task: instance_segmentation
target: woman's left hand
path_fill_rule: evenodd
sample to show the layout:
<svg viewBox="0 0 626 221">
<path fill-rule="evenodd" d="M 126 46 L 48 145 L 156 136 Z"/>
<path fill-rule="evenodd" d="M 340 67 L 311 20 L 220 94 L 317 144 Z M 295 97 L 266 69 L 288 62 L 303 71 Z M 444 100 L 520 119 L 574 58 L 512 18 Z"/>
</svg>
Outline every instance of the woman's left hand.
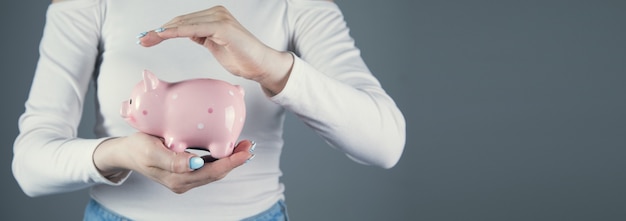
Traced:
<svg viewBox="0 0 626 221">
<path fill-rule="evenodd" d="M 141 46 L 150 47 L 156 45 L 165 40 L 173 38 L 189 38 L 208 49 L 222 66 L 232 74 L 259 82 L 269 95 L 274 95 L 280 92 L 286 84 L 294 58 L 290 53 L 275 50 L 264 44 L 238 22 L 230 12 L 222 6 L 217 6 L 205 10 L 179 16 L 164 24 L 161 28 L 141 34 L 140 42 Z"/>
</svg>

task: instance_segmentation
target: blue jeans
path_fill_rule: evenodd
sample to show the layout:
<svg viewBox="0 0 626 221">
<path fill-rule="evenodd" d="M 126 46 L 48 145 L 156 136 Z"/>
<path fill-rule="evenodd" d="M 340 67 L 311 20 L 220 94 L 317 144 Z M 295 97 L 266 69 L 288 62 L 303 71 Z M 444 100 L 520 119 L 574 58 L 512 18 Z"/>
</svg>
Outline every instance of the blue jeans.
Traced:
<svg viewBox="0 0 626 221">
<path fill-rule="evenodd" d="M 111 211 L 110 211 L 94 200 L 92 198 L 86 207 L 83 221 L 130 221 L 131 219 L 122 216 Z M 242 221 L 289 221 L 288 216 L 286 208 L 284 201 L 280 200 L 270 208 L 252 217 L 247 218 Z"/>
</svg>

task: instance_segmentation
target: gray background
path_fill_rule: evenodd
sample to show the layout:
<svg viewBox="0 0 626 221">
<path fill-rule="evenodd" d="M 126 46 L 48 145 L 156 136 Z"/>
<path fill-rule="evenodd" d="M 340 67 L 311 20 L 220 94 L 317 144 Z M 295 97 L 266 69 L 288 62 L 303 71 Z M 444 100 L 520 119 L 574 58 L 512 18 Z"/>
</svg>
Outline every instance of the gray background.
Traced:
<svg viewBox="0 0 626 221">
<path fill-rule="evenodd" d="M 290 216 L 295 220 L 626 220 L 626 98 L 626 1 L 583 1 L 410 1 L 339 0 L 339 4 L 343 11 L 366 61 L 405 114 L 407 122 L 407 143 L 403 157 L 395 168 L 388 170 L 359 165 L 330 148 L 291 114 L 287 120 L 286 147 L 282 160 Z M 0 158 L 1 192 L 0 220 L 80 220 L 87 197 L 86 191 L 30 199 L 22 193 L 11 174 L 12 143 L 17 133 L 17 119 L 23 108 L 35 66 L 47 1 L 0 1 L 0 19 L 2 23 L 0 69 L 3 78 L 0 88 L 3 97 Z M 87 107 L 80 136 L 90 137 L 93 120 L 93 107 Z"/>
</svg>

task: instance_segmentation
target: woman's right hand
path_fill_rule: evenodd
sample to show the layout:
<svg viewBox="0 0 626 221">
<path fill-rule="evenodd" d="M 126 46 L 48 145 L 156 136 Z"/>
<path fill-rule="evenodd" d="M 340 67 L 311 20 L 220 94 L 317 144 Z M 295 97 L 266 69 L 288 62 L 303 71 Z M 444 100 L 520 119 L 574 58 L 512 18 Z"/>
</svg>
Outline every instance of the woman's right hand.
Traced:
<svg viewBox="0 0 626 221">
<path fill-rule="evenodd" d="M 219 180 L 226 176 L 231 170 L 245 163 L 254 156 L 251 152 L 252 142 L 245 140 L 237 144 L 232 155 L 209 163 L 205 163 L 200 169 L 194 170 L 190 169 L 190 161 L 194 158 L 193 160 L 199 160 L 197 156 L 187 152 L 174 152 L 168 149 L 164 144 L 162 139 L 143 133 L 139 132 L 126 137 L 114 138 L 104 141 L 98 146 L 94 152 L 93 159 L 95 165 L 102 175 L 110 179 L 115 182 L 115 179 L 123 177 L 131 170 L 142 174 L 152 179 L 165 186 L 176 193 L 183 193 L 193 188 L 207 184 L 211 182 Z"/>
</svg>

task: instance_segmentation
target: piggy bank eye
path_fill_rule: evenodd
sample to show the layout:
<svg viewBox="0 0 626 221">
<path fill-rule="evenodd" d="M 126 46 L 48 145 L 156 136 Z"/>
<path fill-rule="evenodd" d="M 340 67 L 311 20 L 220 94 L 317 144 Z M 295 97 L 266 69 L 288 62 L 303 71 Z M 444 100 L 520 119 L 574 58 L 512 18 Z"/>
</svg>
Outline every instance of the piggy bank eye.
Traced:
<svg viewBox="0 0 626 221">
<path fill-rule="evenodd" d="M 129 102 L 129 104 L 132 104 L 132 99 L 130 99 Z"/>
</svg>

